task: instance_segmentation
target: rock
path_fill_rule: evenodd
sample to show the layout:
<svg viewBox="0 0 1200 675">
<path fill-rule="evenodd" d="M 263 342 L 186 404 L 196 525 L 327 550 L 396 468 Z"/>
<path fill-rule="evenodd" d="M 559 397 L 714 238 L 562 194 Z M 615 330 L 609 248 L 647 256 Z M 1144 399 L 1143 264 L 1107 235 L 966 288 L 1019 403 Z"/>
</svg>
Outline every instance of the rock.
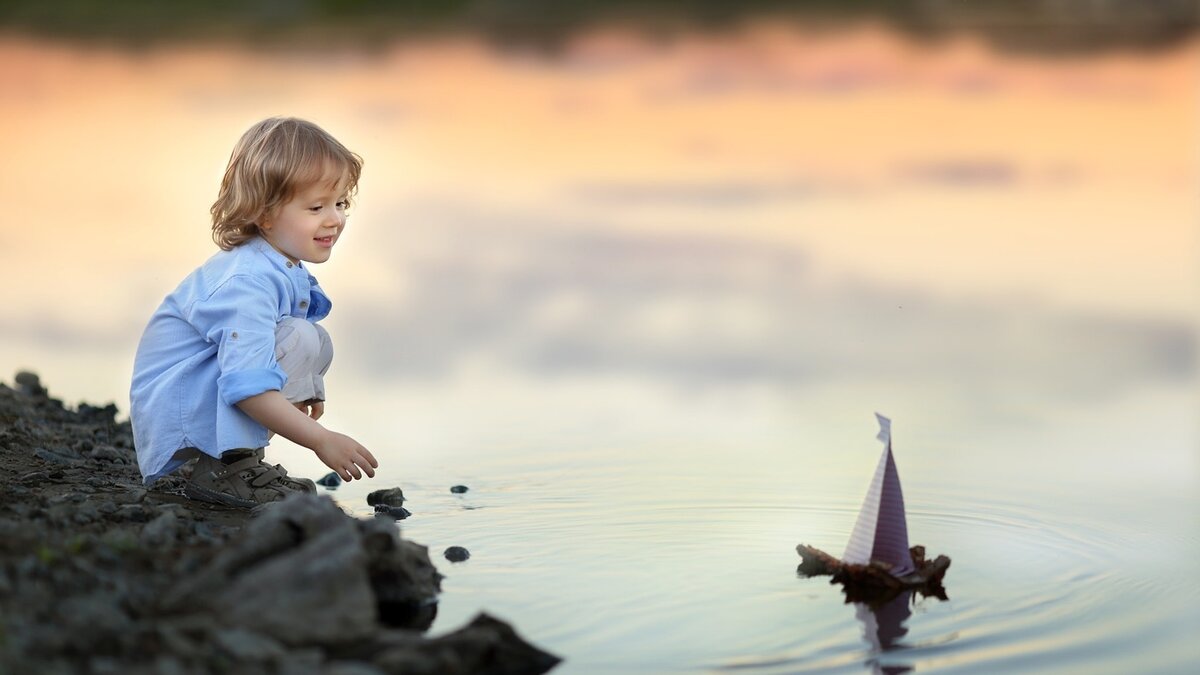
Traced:
<svg viewBox="0 0 1200 675">
<path fill-rule="evenodd" d="M 450 546 L 444 552 L 444 556 L 448 561 L 457 563 L 465 561 L 470 558 L 470 553 L 466 548 L 459 546 Z"/>
<path fill-rule="evenodd" d="M 385 508 L 380 518 L 357 519 L 348 516 L 329 499 L 304 494 L 248 512 L 189 501 L 181 494 L 186 480 L 178 474 L 157 480 L 148 492 L 137 470 L 130 422 L 116 422 L 117 407 L 80 404 L 75 411 L 50 398 L 35 374 L 21 375 L 20 391 L 0 384 L 0 540 L 0 673 L 161 673 L 165 674 L 274 672 L 283 675 L 308 675 L 397 672 L 387 664 L 419 664 L 405 673 L 538 672 L 519 659 L 509 662 L 513 643 L 495 631 L 470 627 L 474 641 L 453 633 L 431 641 L 421 634 L 435 619 L 442 578 L 425 547 L 402 538 L 394 518 L 408 516 L 401 489 L 384 490 L 370 500 Z"/>
<path fill-rule="evenodd" d="M 450 488 L 450 492 L 454 494 L 461 494 L 466 493 L 469 489 L 467 486 L 459 484 L 460 485 L 455 485 Z"/>
<path fill-rule="evenodd" d="M 374 491 L 367 495 L 367 504 L 373 506 L 380 504 L 401 507 L 405 500 L 402 490 L 399 487 L 387 489 Z"/>
<path fill-rule="evenodd" d="M 148 491 L 139 487 L 134 487 L 123 492 L 112 494 L 110 498 L 116 503 L 129 505 L 134 504 L 139 504 L 144 501 Z"/>
<path fill-rule="evenodd" d="M 412 515 L 410 511 L 403 507 L 399 506 L 391 506 L 384 504 L 376 504 L 374 508 L 377 516 L 387 517 L 393 520 L 404 520 Z"/>
<path fill-rule="evenodd" d="M 337 661 L 326 667 L 323 671 L 323 675 L 385 675 L 385 671 L 371 665 L 363 663 L 348 661 Z"/>
<path fill-rule="evenodd" d="M 179 518 L 173 511 L 166 511 L 157 516 L 143 527 L 139 537 L 142 543 L 147 546 L 161 546 L 175 541 Z"/>
<path fill-rule="evenodd" d="M 148 522 L 150 518 L 145 509 L 139 504 L 125 504 L 118 507 L 115 517 L 126 521 L 142 523 Z"/>
<path fill-rule="evenodd" d="M 14 382 L 17 386 L 17 390 L 28 396 L 35 397 L 45 397 L 48 393 L 47 389 L 42 386 L 38 375 L 28 371 L 19 371 L 14 378 Z"/>
<path fill-rule="evenodd" d="M 277 666 L 277 675 L 323 675 L 322 664 L 324 660 L 322 652 L 316 649 L 292 649 L 287 652 Z"/>
<path fill-rule="evenodd" d="M 326 487 L 334 488 L 340 486 L 343 481 L 339 475 L 335 472 L 331 472 L 314 482 L 317 484 Z"/>
<path fill-rule="evenodd" d="M 47 462 L 57 464 L 70 465 L 78 463 L 82 461 L 79 457 L 49 450 L 44 448 L 39 448 L 32 453 L 37 457 Z"/>
<path fill-rule="evenodd" d="M 336 645 L 369 639 L 376 630 L 377 610 L 367 571 L 367 556 L 354 520 L 341 511 L 329 498 L 297 493 L 275 504 L 246 526 L 239 538 L 219 554 L 206 569 L 184 581 L 166 601 L 166 608 L 205 607 L 219 615 L 224 624 L 263 633 L 287 645 Z"/>
<path fill-rule="evenodd" d="M 102 461 L 124 461 L 125 455 L 114 447 L 107 445 L 97 445 L 86 454 L 89 458 Z"/>
<path fill-rule="evenodd" d="M 443 577 L 432 564 L 426 547 L 400 538 L 393 522 L 379 519 L 359 521 L 358 525 L 367 557 L 368 573 L 380 621 L 387 626 L 406 628 L 427 628 L 432 622 L 436 600 L 441 588 L 440 583 Z"/>
<path fill-rule="evenodd" d="M 385 671 L 394 673 L 409 672 L 441 673 L 448 675 L 474 673 L 537 674 L 544 673 L 555 667 L 561 659 L 526 642 L 506 623 L 485 614 L 479 614 L 465 627 L 434 639 L 423 641 L 409 633 L 394 630 L 386 633 L 368 648 L 373 651 L 372 661 Z"/>
<path fill-rule="evenodd" d="M 48 481 L 50 477 L 48 473 L 44 471 L 34 471 L 25 474 L 19 479 L 22 484 L 31 485 Z"/>
<path fill-rule="evenodd" d="M 238 662 L 254 662 L 275 661 L 283 657 L 286 652 L 280 643 L 266 636 L 240 628 L 218 630 L 214 636 L 215 643 Z"/>
</svg>

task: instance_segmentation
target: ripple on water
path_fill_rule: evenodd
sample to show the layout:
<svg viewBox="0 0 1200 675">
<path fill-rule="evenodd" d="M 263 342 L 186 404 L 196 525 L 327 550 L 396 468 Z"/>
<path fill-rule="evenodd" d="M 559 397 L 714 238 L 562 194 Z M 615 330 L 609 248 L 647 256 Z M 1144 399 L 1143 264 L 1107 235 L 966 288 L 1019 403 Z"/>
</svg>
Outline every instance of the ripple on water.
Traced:
<svg viewBox="0 0 1200 675">
<path fill-rule="evenodd" d="M 405 485 L 415 516 L 402 524 L 405 534 L 437 550 L 459 544 L 473 551 L 470 563 L 450 568 L 437 631 L 453 628 L 481 608 L 503 615 L 544 646 L 568 657 L 561 672 L 697 670 L 775 673 L 841 672 L 910 667 L 920 670 L 1006 671 L 1083 669 L 1116 672 L 1115 663 L 1129 667 L 1180 662 L 1171 616 L 1196 616 L 1196 587 L 1179 588 L 1151 564 L 1119 555 L 1137 540 L 1116 519 L 1049 508 L 1053 495 L 1032 495 L 1022 504 L 922 489 L 908 507 L 910 539 L 955 560 L 945 581 L 950 600 L 917 599 L 885 613 L 845 604 L 839 590 L 822 579 L 797 579 L 794 546 L 802 540 L 839 555 L 858 511 L 858 490 L 785 485 L 690 485 L 683 481 L 629 481 L 616 469 L 580 476 L 526 482 L 521 476 L 490 475 L 465 496 L 450 495 L 441 483 Z"/>
</svg>

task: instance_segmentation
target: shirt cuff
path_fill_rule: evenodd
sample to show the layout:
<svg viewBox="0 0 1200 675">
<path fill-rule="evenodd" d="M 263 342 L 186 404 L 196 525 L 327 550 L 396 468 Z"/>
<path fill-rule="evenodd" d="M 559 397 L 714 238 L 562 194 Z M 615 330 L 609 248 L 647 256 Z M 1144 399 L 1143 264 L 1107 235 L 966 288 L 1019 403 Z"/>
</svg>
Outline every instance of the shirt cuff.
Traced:
<svg viewBox="0 0 1200 675">
<path fill-rule="evenodd" d="M 287 379 L 282 370 L 276 368 L 253 369 L 222 374 L 218 379 L 217 384 L 219 396 L 226 405 L 232 406 L 245 399 L 267 391 L 276 390 L 281 390 Z"/>
</svg>

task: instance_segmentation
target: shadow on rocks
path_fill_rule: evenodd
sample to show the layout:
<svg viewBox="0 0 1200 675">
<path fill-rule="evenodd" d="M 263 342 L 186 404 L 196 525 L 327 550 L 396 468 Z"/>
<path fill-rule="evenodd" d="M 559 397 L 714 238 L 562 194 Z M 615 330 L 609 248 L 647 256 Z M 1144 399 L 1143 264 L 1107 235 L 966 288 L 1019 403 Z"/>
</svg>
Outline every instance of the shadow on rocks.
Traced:
<svg viewBox="0 0 1200 675">
<path fill-rule="evenodd" d="M 292 648 L 321 647 L 332 659 L 369 661 L 385 672 L 472 673 L 541 673 L 553 667 L 559 659 L 525 642 L 504 622 L 482 615 L 459 631 L 431 640 L 419 634 L 433 622 L 442 577 L 430 560 L 426 547 L 401 539 L 393 523 L 378 519 L 355 519 L 343 513 L 329 497 L 299 494 L 264 508 L 211 564 L 177 587 L 163 602 L 159 610 L 168 615 L 203 613 L 224 628 L 240 629 Z"/>
</svg>

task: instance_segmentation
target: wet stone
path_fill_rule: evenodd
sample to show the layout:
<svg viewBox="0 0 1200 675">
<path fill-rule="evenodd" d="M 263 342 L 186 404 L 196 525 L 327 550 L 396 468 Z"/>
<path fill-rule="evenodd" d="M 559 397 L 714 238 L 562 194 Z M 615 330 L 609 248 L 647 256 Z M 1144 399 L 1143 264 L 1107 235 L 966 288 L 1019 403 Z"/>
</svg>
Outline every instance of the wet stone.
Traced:
<svg viewBox="0 0 1200 675">
<path fill-rule="evenodd" d="M 343 482 L 339 475 L 335 472 L 331 472 L 314 482 L 317 484 L 326 487 L 337 487 Z"/>
<path fill-rule="evenodd" d="M 459 484 L 460 485 L 455 485 L 450 488 L 450 492 L 454 494 L 462 494 L 468 492 L 469 488 L 467 486 Z"/>
<path fill-rule="evenodd" d="M 470 553 L 466 548 L 459 546 L 450 546 L 444 552 L 444 557 L 451 562 L 463 562 L 470 558 Z"/>
<path fill-rule="evenodd" d="M 374 491 L 368 494 L 367 499 L 367 504 L 373 506 L 382 504 L 385 505 L 399 507 L 404 503 L 405 499 L 402 490 L 399 487 Z"/>
<path fill-rule="evenodd" d="M 384 504 L 375 504 L 375 510 L 376 516 L 390 517 L 394 520 L 402 520 L 412 516 L 411 512 L 405 508 L 400 506 L 391 506 Z"/>
</svg>

